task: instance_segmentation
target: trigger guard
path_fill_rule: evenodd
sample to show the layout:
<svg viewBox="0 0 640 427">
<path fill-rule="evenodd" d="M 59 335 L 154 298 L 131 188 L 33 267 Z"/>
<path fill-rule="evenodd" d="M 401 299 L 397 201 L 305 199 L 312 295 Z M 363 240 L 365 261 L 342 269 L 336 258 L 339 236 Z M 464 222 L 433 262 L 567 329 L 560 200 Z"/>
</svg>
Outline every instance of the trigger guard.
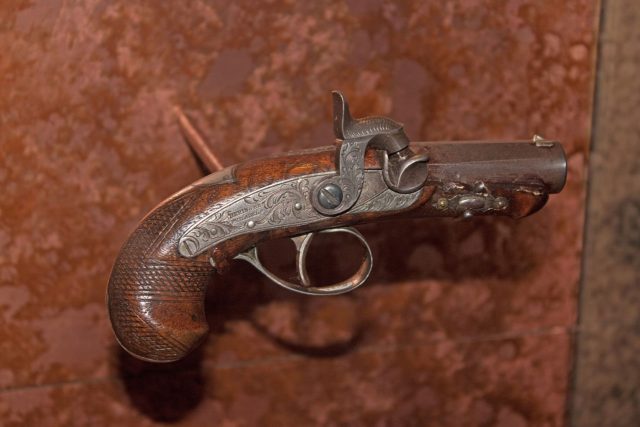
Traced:
<svg viewBox="0 0 640 427">
<path fill-rule="evenodd" d="M 257 247 L 253 247 L 246 251 L 237 255 L 235 258 L 249 262 L 259 271 L 277 285 L 298 293 L 309 295 L 324 296 L 342 294 L 353 290 L 364 284 L 371 272 L 373 266 L 371 250 L 363 235 L 354 228 L 344 227 L 323 230 L 292 238 L 296 246 L 297 251 L 296 260 L 296 264 L 300 281 L 302 285 L 289 282 L 277 276 L 263 266 L 259 259 Z M 362 243 L 365 248 L 365 256 L 362 263 L 356 272 L 350 277 L 340 282 L 331 285 L 315 287 L 311 284 L 306 267 L 306 257 L 314 234 L 319 233 L 341 233 L 349 234 L 354 236 Z"/>
</svg>

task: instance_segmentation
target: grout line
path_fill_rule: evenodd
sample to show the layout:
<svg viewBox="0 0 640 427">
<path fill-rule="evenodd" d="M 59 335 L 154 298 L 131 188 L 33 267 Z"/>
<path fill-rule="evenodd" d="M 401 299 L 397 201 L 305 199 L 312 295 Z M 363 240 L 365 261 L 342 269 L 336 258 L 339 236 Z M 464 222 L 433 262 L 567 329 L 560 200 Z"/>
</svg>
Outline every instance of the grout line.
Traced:
<svg viewBox="0 0 640 427">
<path fill-rule="evenodd" d="M 121 378 L 115 375 L 114 376 L 81 378 L 47 383 L 22 385 L 18 386 L 11 386 L 0 388 L 0 395 L 7 393 L 26 391 L 37 389 L 59 387 L 69 385 L 79 385 L 96 384 L 108 382 L 116 382 Z"/>
<path fill-rule="evenodd" d="M 462 337 L 457 339 L 441 338 L 412 343 L 369 345 L 362 346 L 344 355 L 348 357 L 369 354 L 381 354 L 433 346 L 445 342 L 463 345 L 478 343 L 491 342 L 520 338 L 561 335 L 568 334 L 572 335 L 578 332 L 577 328 L 573 326 L 551 326 L 551 327 L 521 331 L 514 331 L 475 336 Z M 256 367 L 308 360 L 311 357 L 296 354 L 290 354 L 233 362 L 213 362 L 209 365 L 203 360 L 199 366 L 206 365 L 210 366 L 212 370 L 229 370 Z M 119 375 L 111 375 L 106 377 L 81 378 L 47 383 L 12 386 L 0 388 L 0 394 L 48 388 L 60 387 L 70 385 L 81 385 L 98 384 L 110 382 L 122 382 L 123 376 Z M 172 371 L 154 371 L 147 373 L 143 372 L 139 375 L 125 375 L 126 378 L 143 377 L 148 374 L 167 374 Z M 197 371 L 198 369 L 189 368 L 177 370 L 173 372 L 182 372 Z M 341 359 L 337 358 L 322 358 L 329 361 Z M 311 358 L 316 360 L 320 358 Z"/>
<path fill-rule="evenodd" d="M 592 222 L 591 207 L 593 192 L 593 171 L 592 161 L 594 154 L 599 153 L 602 149 L 598 140 L 601 124 L 599 119 L 602 115 L 600 110 L 604 102 L 600 90 L 602 86 L 602 81 L 606 75 L 604 68 L 603 53 L 605 49 L 605 44 L 609 46 L 617 42 L 617 37 L 609 37 L 607 18 L 611 11 L 609 0 L 598 0 L 596 6 L 596 15 L 594 20 L 595 50 L 590 64 L 593 75 L 591 85 L 591 109 L 589 117 L 590 132 L 586 160 L 583 205 L 584 216 L 582 229 L 583 233 L 581 242 L 582 252 L 580 258 L 579 277 L 577 287 L 576 330 L 580 330 L 580 334 L 576 334 L 570 348 L 569 369 L 565 395 L 563 421 L 566 426 L 574 426 L 576 422 L 576 400 L 578 385 L 578 366 L 581 347 L 586 331 L 580 327 L 584 319 L 584 315 L 587 275 L 587 263 L 589 256 L 589 245 L 592 238 L 590 230 Z"/>
</svg>

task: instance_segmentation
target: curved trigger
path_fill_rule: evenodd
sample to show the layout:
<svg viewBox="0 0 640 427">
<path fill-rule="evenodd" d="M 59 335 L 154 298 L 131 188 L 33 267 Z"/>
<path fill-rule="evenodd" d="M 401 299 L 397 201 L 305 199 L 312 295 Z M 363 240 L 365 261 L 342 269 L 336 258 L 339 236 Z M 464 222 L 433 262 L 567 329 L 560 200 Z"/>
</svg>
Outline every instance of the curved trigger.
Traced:
<svg viewBox="0 0 640 427">
<path fill-rule="evenodd" d="M 302 285 L 306 287 L 311 287 L 311 285 L 308 273 L 306 266 L 306 255 L 308 246 L 309 246 L 314 235 L 314 233 L 308 233 L 308 234 L 297 236 L 291 238 L 296 248 L 296 266 L 299 278 Z"/>
</svg>

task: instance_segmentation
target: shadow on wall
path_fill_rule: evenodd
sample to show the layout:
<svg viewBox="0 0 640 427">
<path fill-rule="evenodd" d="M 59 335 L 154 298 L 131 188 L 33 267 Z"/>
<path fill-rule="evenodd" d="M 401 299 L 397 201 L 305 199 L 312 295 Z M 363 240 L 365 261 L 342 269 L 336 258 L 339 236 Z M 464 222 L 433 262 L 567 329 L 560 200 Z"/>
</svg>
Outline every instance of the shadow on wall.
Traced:
<svg viewBox="0 0 640 427">
<path fill-rule="evenodd" d="M 203 347 L 201 347 L 181 361 L 165 364 L 156 364 L 141 361 L 131 356 L 117 344 L 112 350 L 117 353 L 119 374 L 132 405 L 143 414 L 154 421 L 167 423 L 176 422 L 182 419 L 198 406 L 204 396 L 205 387 L 210 385 L 205 384 L 201 363 Z"/>
<path fill-rule="evenodd" d="M 374 270 L 368 284 L 352 293 L 328 298 L 314 298 L 280 289 L 247 264 L 236 261 L 224 276 L 216 276 L 208 289 L 206 308 L 208 321 L 211 331 L 208 338 L 214 340 L 228 333 L 226 325 L 234 321 L 244 321 L 285 354 L 294 354 L 304 358 L 342 358 L 364 346 L 375 346 L 385 325 L 379 325 L 378 313 L 371 302 L 377 298 L 393 298 L 392 293 L 367 292 L 366 288 L 393 291 L 391 283 L 420 282 L 436 279 L 451 288 L 464 279 L 475 279 L 486 284 L 492 278 L 514 283 L 540 266 L 547 243 L 544 211 L 531 218 L 517 221 L 504 218 L 478 218 L 466 221 L 436 219 L 399 221 L 365 225 L 360 228 L 371 245 L 375 259 Z M 118 346 L 113 347 L 119 363 L 119 373 L 131 402 L 141 413 L 158 422 L 177 422 L 194 410 L 214 385 L 205 383 L 203 372 L 203 345 L 182 361 L 166 364 L 152 364 L 135 359 Z M 310 253 L 309 273 L 317 284 L 327 284 L 350 275 L 357 266 L 362 250 L 354 240 L 328 235 L 317 235 Z M 282 277 L 291 280 L 295 278 L 293 245 L 286 239 L 261 246 L 264 263 Z M 502 284 L 492 289 L 491 299 L 510 298 L 507 294 L 518 292 L 518 288 Z M 479 324 L 479 329 L 501 329 L 502 318 L 489 316 L 491 324 Z M 281 327 L 283 317 L 289 319 L 294 328 Z M 418 324 L 415 320 L 407 319 L 407 323 Z M 235 347 L 232 351 L 239 352 L 242 348 Z"/>
</svg>

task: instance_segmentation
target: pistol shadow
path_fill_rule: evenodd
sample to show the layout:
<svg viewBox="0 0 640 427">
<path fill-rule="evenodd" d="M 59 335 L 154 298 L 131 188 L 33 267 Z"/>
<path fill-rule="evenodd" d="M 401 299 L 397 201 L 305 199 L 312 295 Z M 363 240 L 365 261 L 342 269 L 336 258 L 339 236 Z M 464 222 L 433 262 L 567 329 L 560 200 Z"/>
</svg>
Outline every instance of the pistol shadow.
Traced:
<svg viewBox="0 0 640 427">
<path fill-rule="evenodd" d="M 181 361 L 164 364 L 149 363 L 137 359 L 130 355 L 119 346 L 115 344 L 118 373 L 131 403 L 139 412 L 156 422 L 167 423 L 174 423 L 180 421 L 198 406 L 204 397 L 206 383 L 202 371 L 203 345 Z"/>
<path fill-rule="evenodd" d="M 485 217 L 462 221 L 447 219 L 398 220 L 358 226 L 371 246 L 374 256 L 374 269 L 367 283 L 360 289 L 342 296 L 326 298 L 316 298 L 287 291 L 276 286 L 246 263 L 234 262 L 231 268 L 210 287 L 207 300 L 207 316 L 213 335 L 227 333 L 227 326 L 234 321 L 246 321 L 261 335 L 283 350 L 307 357 L 338 357 L 354 350 L 368 339 L 368 309 L 361 307 L 364 302 L 361 296 L 369 288 L 386 287 L 405 282 L 437 281 L 452 285 L 470 278 L 481 282 L 485 279 L 518 281 L 543 265 L 550 230 L 545 213 L 541 212 L 537 216 L 516 221 L 509 218 Z M 355 270 L 361 257 L 362 249 L 353 238 L 342 239 L 334 235 L 317 235 L 310 252 L 308 270 L 315 283 L 328 284 L 347 277 Z M 260 247 L 261 259 L 276 274 L 288 280 L 295 280 L 294 251 L 282 245 L 271 247 Z M 504 292 L 517 292 L 508 286 L 503 286 Z"/>
<path fill-rule="evenodd" d="M 481 217 L 468 220 L 443 218 L 407 220 L 365 225 L 360 228 L 370 242 L 378 264 L 371 279 L 374 284 L 381 285 L 402 281 L 421 280 L 436 280 L 450 282 L 457 282 L 467 279 L 486 279 L 490 278 L 519 280 L 539 267 L 547 249 L 548 237 L 552 231 L 546 220 L 547 214 L 543 211 L 533 217 L 517 220 L 501 217 Z"/>
<path fill-rule="evenodd" d="M 290 292 L 275 286 L 245 262 L 233 262 L 229 271 L 215 277 L 207 292 L 206 310 L 210 333 L 206 341 L 220 339 L 225 335 L 237 333 L 230 326 L 241 322 L 286 354 L 294 354 L 308 358 L 336 358 L 349 354 L 368 342 L 369 334 L 367 308 L 362 307 L 366 288 L 390 287 L 401 282 L 436 280 L 453 285 L 460 280 L 497 278 L 518 280 L 542 265 L 550 231 L 544 210 L 535 217 L 517 221 L 503 218 L 488 217 L 462 221 L 446 219 L 402 220 L 363 225 L 358 227 L 369 242 L 374 255 L 374 269 L 366 287 L 342 296 L 327 298 L 315 298 Z M 204 344 L 182 361 L 168 364 L 155 364 L 139 361 L 118 347 L 117 357 L 119 372 L 132 404 L 142 413 L 157 422 L 173 423 L 181 420 L 197 407 L 213 385 L 206 383 L 203 371 Z M 350 275 L 360 258 L 361 248 L 353 241 L 340 241 L 332 238 L 318 238 L 310 254 L 309 272 L 318 283 L 327 284 Z M 283 277 L 292 279 L 294 252 L 276 247 L 263 249 L 265 263 Z M 243 352 L 242 346 L 253 340 L 244 338 L 231 352 Z M 387 298 L 382 292 L 379 298 Z"/>
</svg>

